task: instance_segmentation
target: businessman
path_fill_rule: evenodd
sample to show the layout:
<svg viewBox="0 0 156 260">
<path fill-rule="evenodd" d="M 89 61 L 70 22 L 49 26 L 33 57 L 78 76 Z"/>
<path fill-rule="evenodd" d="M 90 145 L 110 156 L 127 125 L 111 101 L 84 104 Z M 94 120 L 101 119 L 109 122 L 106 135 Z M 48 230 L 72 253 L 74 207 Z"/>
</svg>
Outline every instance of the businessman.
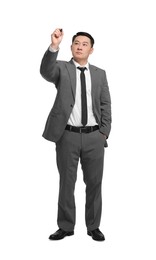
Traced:
<svg viewBox="0 0 156 260">
<path fill-rule="evenodd" d="M 74 193 L 77 174 L 77 169 L 80 158 L 83 175 L 83 179 L 86 186 L 85 221 L 88 236 L 97 241 L 101 241 L 105 240 L 104 235 L 99 228 L 100 224 L 102 209 L 102 196 L 101 191 L 103 172 L 104 152 L 111 129 L 111 99 L 105 71 L 95 66 L 91 65 L 88 61 L 89 56 L 93 53 L 94 39 L 89 33 L 83 32 L 76 33 L 72 38 L 71 49 L 72 57 L 70 61 L 66 61 L 58 60 L 57 57 L 60 50 L 60 44 L 64 36 L 63 29 L 56 28 L 51 36 L 51 43 L 43 57 L 40 68 L 40 72 L 44 79 L 54 84 L 57 90 L 57 94 L 52 108 L 47 119 L 46 125 L 43 133 L 43 137 L 48 140 L 56 143 L 56 151 L 57 165 L 60 178 L 59 188 L 58 209 L 57 223 L 59 229 L 48 238 L 51 240 L 58 240 L 68 236 L 74 235 L 76 211 Z"/>
</svg>

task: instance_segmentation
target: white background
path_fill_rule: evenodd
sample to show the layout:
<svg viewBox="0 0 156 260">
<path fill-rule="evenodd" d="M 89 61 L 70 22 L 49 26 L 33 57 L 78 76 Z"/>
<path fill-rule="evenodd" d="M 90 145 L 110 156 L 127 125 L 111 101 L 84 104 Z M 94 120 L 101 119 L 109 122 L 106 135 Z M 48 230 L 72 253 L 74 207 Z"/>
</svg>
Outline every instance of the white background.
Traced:
<svg viewBox="0 0 156 260">
<path fill-rule="evenodd" d="M 4 260 L 14 259 L 18 260 L 51 259 L 92 259 L 101 258 L 107 260 L 156 259 L 156 214 L 155 210 L 156 186 L 156 161 L 155 157 L 156 143 L 156 128 L 155 117 L 156 105 L 155 101 L 156 75 L 156 31 L 155 0 L 117 0 L 77 1 L 65 0 L 55 1 L 45 0 L 7 1 L 1 1 L 0 8 L 0 132 L 0 168 L 0 258 Z M 91 33 L 95 39 L 95 51 L 90 57 L 90 62 L 106 70 L 112 99 L 112 113 L 113 119 L 112 130 L 109 140 L 109 146 L 106 150 L 103 186 L 103 214 L 100 228 L 105 233 L 106 241 L 101 243 L 92 240 L 86 233 L 84 217 L 85 193 L 81 170 L 79 166 L 75 195 L 77 207 L 77 218 L 74 236 L 55 242 L 48 240 L 49 235 L 57 230 L 56 220 L 57 214 L 58 182 L 58 174 L 55 161 L 55 144 L 42 139 L 42 134 L 47 116 L 55 98 L 56 91 L 53 85 L 45 81 L 41 76 L 39 72 L 40 63 L 43 55 L 50 43 L 50 35 L 56 27 L 64 28 L 64 38 L 60 48 L 59 59 L 70 60 L 71 56 L 70 48 L 72 35 L 81 30 Z"/>
</svg>

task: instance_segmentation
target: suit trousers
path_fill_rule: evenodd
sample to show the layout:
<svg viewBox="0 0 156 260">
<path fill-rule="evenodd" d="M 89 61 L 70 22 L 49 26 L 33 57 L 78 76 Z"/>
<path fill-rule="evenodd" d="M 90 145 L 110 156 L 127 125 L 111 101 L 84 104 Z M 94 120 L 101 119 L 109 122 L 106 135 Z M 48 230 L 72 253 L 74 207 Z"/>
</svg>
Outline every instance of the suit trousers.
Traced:
<svg viewBox="0 0 156 260">
<path fill-rule="evenodd" d="M 83 175 L 83 179 L 86 186 L 86 193 L 85 216 L 85 221 L 87 230 L 93 230 L 99 227 L 101 218 L 102 208 L 102 194 L 101 190 L 103 173 L 104 149 L 105 137 L 97 130 L 93 132 L 89 133 L 78 133 L 72 132 L 65 130 L 63 135 L 60 140 L 56 144 L 56 151 L 57 165 L 60 177 L 59 189 L 58 208 L 58 212 L 57 221 L 58 227 L 66 231 L 73 231 L 75 226 L 76 212 L 75 199 L 74 195 L 75 185 L 77 177 L 77 170 L 79 159 L 81 164 Z"/>
</svg>

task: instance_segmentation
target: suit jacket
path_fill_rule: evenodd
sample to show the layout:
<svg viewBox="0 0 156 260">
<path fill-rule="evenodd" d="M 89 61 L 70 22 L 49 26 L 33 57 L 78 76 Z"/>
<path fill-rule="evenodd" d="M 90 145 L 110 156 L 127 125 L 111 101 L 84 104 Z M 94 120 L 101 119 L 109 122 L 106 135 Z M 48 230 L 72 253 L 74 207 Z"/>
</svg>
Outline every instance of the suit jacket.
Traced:
<svg viewBox="0 0 156 260">
<path fill-rule="evenodd" d="M 44 138 L 50 141 L 57 142 L 62 135 L 64 131 L 73 108 L 75 102 L 76 84 L 76 68 L 71 58 L 70 62 L 57 60 L 58 51 L 56 52 L 51 52 L 47 50 L 43 57 L 40 68 L 40 72 L 44 79 L 55 84 L 57 90 L 57 94 L 52 108 L 47 119 L 43 135 Z M 108 137 L 111 129 L 111 102 L 109 90 L 105 71 L 95 66 L 89 64 L 89 67 L 91 75 L 91 80 L 93 112 L 95 117 L 96 121 L 100 128 L 100 132 L 104 134 Z M 107 146 L 107 143 L 104 145 Z"/>
</svg>

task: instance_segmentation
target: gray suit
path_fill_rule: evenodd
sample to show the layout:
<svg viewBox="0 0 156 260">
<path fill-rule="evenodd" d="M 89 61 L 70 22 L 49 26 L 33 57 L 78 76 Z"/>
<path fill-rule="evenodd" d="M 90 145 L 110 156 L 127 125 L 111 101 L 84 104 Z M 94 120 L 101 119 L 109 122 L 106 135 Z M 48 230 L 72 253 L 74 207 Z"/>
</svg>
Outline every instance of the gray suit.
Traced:
<svg viewBox="0 0 156 260">
<path fill-rule="evenodd" d="M 49 114 L 43 134 L 43 137 L 56 143 L 57 161 L 58 168 L 60 175 L 60 189 L 59 196 L 58 223 L 59 227 L 69 231 L 74 229 L 75 219 L 74 186 L 75 188 L 77 166 L 79 158 L 80 158 L 86 186 L 86 224 L 89 231 L 98 228 L 100 223 L 101 211 L 101 187 L 103 167 L 104 147 L 107 147 L 107 142 L 101 133 L 105 134 L 108 138 L 111 128 L 111 106 L 110 95 L 105 71 L 92 65 L 89 66 L 91 76 L 93 113 L 95 117 L 96 121 L 99 126 L 99 130 L 89 134 L 81 134 L 65 131 L 66 126 L 74 105 L 76 88 L 76 68 L 71 58 L 69 62 L 57 60 L 58 52 L 51 52 L 47 50 L 42 60 L 40 70 L 42 76 L 48 81 L 54 83 L 57 89 L 57 95 L 53 106 Z"/>
</svg>

